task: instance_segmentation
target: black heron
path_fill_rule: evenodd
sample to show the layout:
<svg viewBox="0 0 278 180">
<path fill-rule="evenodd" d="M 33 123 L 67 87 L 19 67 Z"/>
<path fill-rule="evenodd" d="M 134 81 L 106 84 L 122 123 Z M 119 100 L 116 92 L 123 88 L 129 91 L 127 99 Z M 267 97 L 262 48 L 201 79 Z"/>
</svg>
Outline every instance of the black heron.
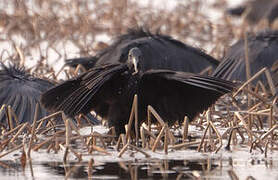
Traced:
<svg viewBox="0 0 278 180">
<path fill-rule="evenodd" d="M 250 71 L 251 76 L 252 76 L 266 66 L 270 71 L 275 85 L 277 88 L 278 78 L 278 46 L 278 31 L 265 31 L 259 33 L 256 35 L 250 35 L 247 37 L 248 51 L 248 56 L 250 67 Z M 246 51 L 245 50 L 244 39 L 240 39 L 240 40 L 230 47 L 227 52 L 223 59 L 219 65 L 214 72 L 212 76 L 232 81 L 235 80 L 235 81 L 246 82 L 246 70 L 245 55 Z M 254 85 L 259 79 L 266 87 L 269 84 L 265 76 L 261 76 L 253 81 L 252 81 Z"/>
<path fill-rule="evenodd" d="M 278 0 L 250 0 L 236 7 L 228 9 L 227 12 L 232 15 L 237 16 L 243 16 L 244 14 L 245 19 L 251 24 L 256 24 L 265 19 L 270 25 L 275 21 L 278 16 Z"/>
<path fill-rule="evenodd" d="M 135 47 L 130 50 L 127 58 L 126 63 L 116 63 L 99 66 L 91 69 L 75 78 L 71 79 L 52 88 L 42 95 L 41 101 L 45 108 L 56 111 L 61 110 L 70 116 L 74 116 L 80 113 L 87 113 L 93 109 L 98 115 L 107 117 L 109 126 L 114 126 L 118 135 L 124 132 L 124 125 L 127 124 L 134 94 L 138 94 L 138 113 L 139 121 L 143 122 L 147 114 L 147 105 L 153 106 L 165 121 L 172 125 L 174 122 L 183 120 L 185 115 L 191 120 L 199 113 L 211 106 L 219 97 L 226 93 L 230 92 L 234 89 L 235 85 L 231 82 L 212 77 L 204 76 L 185 72 L 168 70 L 164 69 L 159 69 L 143 71 L 142 68 L 145 60 L 141 49 Z M 102 106 L 109 105 L 108 111 L 102 111 Z"/>
<path fill-rule="evenodd" d="M 38 104 L 38 114 L 37 118 L 40 119 L 50 114 L 40 103 L 40 97 L 42 93 L 46 91 L 55 85 L 48 80 L 35 77 L 32 75 L 27 73 L 23 67 L 19 67 L 12 65 L 7 66 L 2 63 L 1 62 L 0 79 L 0 105 L 10 105 L 17 117 L 19 123 L 29 122 L 32 123 L 35 114 L 36 104 Z M 6 127 L 6 120 L 5 113 L 2 112 L 0 115 L 0 122 Z M 89 114 L 86 116 L 91 120 L 93 124 L 100 123 L 96 118 Z"/>
<path fill-rule="evenodd" d="M 153 34 L 148 31 L 141 28 L 131 29 L 125 34 L 118 37 L 113 44 L 101 51 L 96 56 L 72 59 L 66 60 L 66 65 L 73 66 L 75 67 L 79 64 L 83 65 L 85 69 L 89 70 L 91 68 L 96 66 L 103 65 L 109 63 L 123 63 L 127 62 L 129 50 L 135 47 L 139 48 L 143 55 L 144 61 L 142 64 L 141 70 L 144 71 L 151 69 L 165 69 L 177 71 L 181 71 L 195 73 L 199 73 L 210 66 L 211 66 L 213 71 L 219 63 L 219 61 L 208 55 L 199 49 L 192 47 L 172 38 L 172 37 L 160 34 Z"/>
</svg>

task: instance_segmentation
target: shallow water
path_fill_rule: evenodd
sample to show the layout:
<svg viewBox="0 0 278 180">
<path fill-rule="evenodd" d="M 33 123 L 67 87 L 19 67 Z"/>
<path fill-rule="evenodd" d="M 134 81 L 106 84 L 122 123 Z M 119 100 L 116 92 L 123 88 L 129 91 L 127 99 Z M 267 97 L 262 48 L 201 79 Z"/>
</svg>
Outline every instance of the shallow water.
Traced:
<svg viewBox="0 0 278 180">
<path fill-rule="evenodd" d="M 259 179 L 267 178 L 268 179 L 278 179 L 278 154 L 269 154 L 268 159 L 258 151 L 248 152 L 245 147 L 233 147 L 233 153 L 223 150 L 218 153 L 199 153 L 194 150 L 178 150 L 170 152 L 166 156 L 162 151 L 155 152 L 147 151 L 153 158 L 146 158 L 140 153 L 130 151 L 124 154 L 122 158 L 117 158 L 117 152 L 110 150 L 111 155 L 104 155 L 99 153 L 95 153 L 83 157 L 83 161 L 79 163 L 76 159 L 70 157 L 69 162 L 65 167 L 69 170 L 71 168 L 70 179 L 88 179 L 88 161 L 94 158 L 92 174 L 93 179 L 131 179 L 135 177 L 148 180 L 155 179 L 191 179 L 199 176 L 205 179 L 231 179 L 229 174 L 233 173 L 241 179 L 245 179 L 249 176 Z M 56 154 L 40 151 L 31 153 L 34 175 L 34 179 L 61 179 L 65 178 L 66 171 L 62 162 L 63 154 Z M 4 157 L 0 162 L 0 175 L 1 179 L 32 179 L 30 168 L 27 161 L 26 167 L 23 171 L 20 161 L 21 152 L 15 152 Z"/>
</svg>

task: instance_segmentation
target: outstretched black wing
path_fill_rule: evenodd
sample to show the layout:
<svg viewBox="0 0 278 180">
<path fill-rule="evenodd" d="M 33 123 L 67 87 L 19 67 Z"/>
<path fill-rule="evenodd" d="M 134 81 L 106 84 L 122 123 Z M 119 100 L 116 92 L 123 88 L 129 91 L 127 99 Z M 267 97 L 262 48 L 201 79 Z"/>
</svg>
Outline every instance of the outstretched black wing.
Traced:
<svg viewBox="0 0 278 180">
<path fill-rule="evenodd" d="M 47 115 L 47 111 L 42 107 L 39 101 L 41 93 L 45 91 L 50 88 L 53 84 L 47 81 L 42 79 L 36 78 L 26 73 L 23 68 L 18 68 L 14 66 L 7 67 L 2 64 L 2 70 L 0 70 L 0 101 L 1 105 L 5 104 L 11 106 L 17 116 L 20 123 L 25 122 L 32 122 L 34 117 L 36 104 L 40 105 L 39 106 L 38 113 L 38 118 L 41 118 Z M 0 114 L 0 122 L 4 124 L 6 123 L 5 117 L 5 113 Z"/>
<path fill-rule="evenodd" d="M 260 33 L 255 36 L 250 35 L 247 40 L 248 46 L 248 56 L 250 67 L 250 72 L 252 76 L 263 68 L 266 67 L 271 69 L 271 74 L 276 85 L 278 83 L 277 76 L 277 72 L 275 72 L 278 58 L 277 47 L 278 49 L 278 31 L 265 31 Z M 241 39 L 230 48 L 225 56 L 219 65 L 214 72 L 213 76 L 223 79 L 230 80 L 234 80 L 244 82 L 247 80 L 246 75 L 245 52 L 246 54 L 245 48 L 244 41 L 245 40 Z M 265 85 L 269 85 L 265 76 L 261 76 L 252 82 L 255 84 L 257 80 L 261 80 Z"/>
<path fill-rule="evenodd" d="M 45 107 L 50 110 L 60 110 L 64 111 L 67 115 L 73 116 L 77 115 L 81 113 L 86 114 L 92 110 L 95 110 L 98 115 L 102 116 L 106 116 L 108 112 L 107 111 L 108 105 L 114 101 L 116 101 L 117 97 L 121 94 L 122 88 L 126 86 L 127 80 L 130 76 L 127 65 L 121 64 L 113 64 L 111 65 L 107 65 L 91 69 L 75 78 L 74 78 L 52 88 L 43 94 L 41 98 L 41 101 L 44 106 Z"/>
<path fill-rule="evenodd" d="M 165 120 L 171 123 L 175 122 L 177 120 L 182 121 L 185 115 L 191 120 L 199 113 L 205 110 L 210 106 L 221 96 L 226 93 L 230 92 L 234 89 L 235 85 L 231 82 L 219 79 L 213 77 L 209 77 L 182 72 L 177 72 L 166 70 L 148 70 L 142 77 L 140 83 L 138 92 L 139 96 L 139 102 L 140 106 L 145 108 L 138 109 L 145 112 L 138 113 L 144 115 L 146 110 L 147 105 L 152 105 Z"/>
</svg>

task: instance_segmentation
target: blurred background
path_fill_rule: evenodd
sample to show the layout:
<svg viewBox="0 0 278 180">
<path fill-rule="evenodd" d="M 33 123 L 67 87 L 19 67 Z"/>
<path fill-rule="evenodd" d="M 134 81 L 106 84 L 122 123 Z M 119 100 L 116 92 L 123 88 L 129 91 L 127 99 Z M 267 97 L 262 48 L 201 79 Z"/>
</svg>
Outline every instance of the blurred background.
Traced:
<svg viewBox="0 0 278 180">
<path fill-rule="evenodd" d="M 63 1 L 55 0 L 9 0 L 11 1 L 0 0 L 0 56 L 2 61 L 11 60 L 15 63 L 28 67 L 31 72 L 48 76 L 54 76 L 63 67 L 64 59 L 92 55 L 111 43 L 113 38 L 126 32 L 129 28 L 140 27 L 144 27 L 148 29 L 152 32 L 158 32 L 169 35 L 192 46 L 199 48 L 218 59 L 222 57 L 227 47 L 237 40 L 247 30 L 256 31 L 262 27 L 251 28 L 245 24 L 243 18 L 233 18 L 226 12 L 228 8 L 233 7 L 246 1 L 240 0 L 161 0 L 150 1 L 120 0 L 116 1 L 106 0 L 92 0 L 88 1 L 80 0 L 67 0 Z M 58 78 L 64 78 L 63 71 Z"/>
</svg>

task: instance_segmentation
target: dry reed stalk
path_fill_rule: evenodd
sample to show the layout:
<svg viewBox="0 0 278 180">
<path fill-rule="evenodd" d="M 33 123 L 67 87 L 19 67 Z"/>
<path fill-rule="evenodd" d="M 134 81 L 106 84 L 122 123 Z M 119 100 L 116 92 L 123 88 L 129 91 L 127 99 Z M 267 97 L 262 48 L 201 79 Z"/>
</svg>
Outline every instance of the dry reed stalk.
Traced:
<svg viewBox="0 0 278 180">
<path fill-rule="evenodd" d="M 132 145 L 133 144 L 128 144 L 128 146 L 143 154 L 143 156 L 144 154 L 146 158 L 152 157 L 150 155 L 136 146 Z"/>
<path fill-rule="evenodd" d="M 22 148 L 23 146 L 23 144 L 19 145 L 15 147 L 0 155 L 0 159 L 1 158 L 17 150 Z"/>
<path fill-rule="evenodd" d="M 19 125 L 13 129 L 8 131 L 9 132 L 5 132 L 5 133 L 1 135 L 1 139 L 6 138 L 4 137 L 8 136 L 19 129 L 25 124 L 27 123 L 24 123 Z"/>
<path fill-rule="evenodd" d="M 205 137 L 207 132 L 209 128 L 209 125 L 208 125 L 205 130 L 200 143 L 197 149 L 197 150 L 199 153 L 204 143 Z M 204 147 L 205 147 L 205 146 L 204 145 Z"/>
<path fill-rule="evenodd" d="M 239 178 L 233 170 L 228 170 L 228 173 L 231 179 L 232 180 L 239 180 Z"/>
<path fill-rule="evenodd" d="M 38 115 L 38 107 L 39 109 L 38 103 L 36 103 L 35 112 L 33 119 L 33 122 L 31 132 L 31 137 L 29 143 L 29 147 L 27 152 L 27 156 L 29 163 L 30 168 L 32 177 L 34 177 L 33 167 L 32 164 L 31 154 L 32 144 L 34 139 L 35 133 L 36 123 Z"/>
<path fill-rule="evenodd" d="M 20 58 L 20 66 L 23 66 L 25 63 L 25 57 L 21 49 L 17 46 L 15 46 L 16 51 L 18 54 Z"/>
<path fill-rule="evenodd" d="M 20 134 L 24 131 L 22 130 L 26 130 L 25 129 L 28 125 L 28 123 L 24 123 L 23 125 L 13 137 L 10 142 L 14 142 L 19 135 Z"/>
<path fill-rule="evenodd" d="M 118 155 L 118 157 L 121 157 L 126 150 L 127 150 L 129 143 L 128 143 L 126 144 L 125 144 L 121 150 Z"/>
<path fill-rule="evenodd" d="M 162 128 L 165 124 L 164 120 L 162 119 L 152 106 L 148 105 L 147 114 L 148 114 L 147 118 L 148 117 L 147 123 L 148 121 L 148 128 L 150 132 L 150 130 L 151 124 L 150 126 L 151 120 L 151 113 L 159 123 Z M 166 130 L 171 141 L 171 144 L 174 144 L 176 141 L 176 139 L 172 133 L 169 129 L 168 125 L 167 124 L 167 128 Z"/>
<path fill-rule="evenodd" d="M 169 136 L 168 138 L 168 133 L 166 129 L 164 132 L 164 153 L 167 154 L 168 154 L 168 140 Z M 168 126 L 167 123 L 166 125 Z"/>
<path fill-rule="evenodd" d="M 262 69 L 255 74 L 242 85 L 239 87 L 235 93 L 233 93 L 233 97 L 236 97 L 234 96 L 238 95 L 239 92 L 243 90 L 243 89 L 247 84 L 248 86 L 250 82 L 251 82 L 264 72 L 265 72 L 266 68 L 264 68 Z"/>
<path fill-rule="evenodd" d="M 222 138 L 218 131 L 215 127 L 213 123 L 210 121 L 210 125 L 216 134 L 219 140 L 220 145 L 215 151 L 216 154 L 221 148 L 223 144 L 222 142 Z"/>
<path fill-rule="evenodd" d="M 136 110 L 137 108 L 137 96 L 135 93 L 133 100 L 132 107 L 128 123 L 126 133 L 126 141 L 129 142 L 131 137 L 131 134 L 130 136 L 133 120 L 135 117 L 135 122 L 137 117 L 137 126 L 135 125 L 136 126 L 135 129 L 137 129 L 137 130 L 134 130 L 137 132 L 137 136 L 138 138 L 138 110 Z"/>
<path fill-rule="evenodd" d="M 183 142 L 185 142 L 188 136 L 189 121 L 188 117 L 186 115 L 184 118 L 183 127 L 184 131 L 183 129 Z"/>
<path fill-rule="evenodd" d="M 140 135 L 142 143 L 142 148 L 146 148 L 146 141 L 144 129 L 145 129 L 142 125 L 140 128 Z"/>
<path fill-rule="evenodd" d="M 273 81 L 272 77 L 268 68 L 266 68 L 265 72 L 269 86 L 272 94 L 274 97 L 277 93 L 277 91 Z"/>
<path fill-rule="evenodd" d="M 185 142 L 180 144 L 174 145 L 169 147 L 169 149 L 176 149 L 187 148 L 188 146 L 200 144 L 200 141 L 195 141 L 197 142 Z"/>
<path fill-rule="evenodd" d="M 165 132 L 164 133 L 165 129 L 166 129 L 168 128 L 167 124 L 164 124 L 164 125 L 161 130 L 154 143 L 152 149 L 152 150 L 154 153 L 156 149 L 158 145 L 158 144 L 162 137 Z"/>
<path fill-rule="evenodd" d="M 10 110 L 8 109 L 11 109 L 10 105 L 8 105 L 6 111 L 7 112 L 7 116 L 8 118 L 7 119 L 8 123 L 6 123 L 10 126 L 9 127 L 10 130 L 14 128 L 14 126 L 12 120 L 12 115 Z"/>
<path fill-rule="evenodd" d="M 153 115 L 163 128 L 164 124 L 165 126 L 165 123 L 159 115 L 154 109 L 152 106 L 148 105 L 147 109 L 148 113 L 148 123 L 149 131 L 151 131 L 150 127 L 151 123 L 151 114 Z"/>
<path fill-rule="evenodd" d="M 265 158 L 267 158 L 268 146 L 270 142 L 270 140 L 268 140 L 265 145 L 265 151 L 264 152 Z"/>
<path fill-rule="evenodd" d="M 19 125 L 19 123 L 18 119 L 14 111 L 11 107 L 12 106 L 8 106 L 8 113 L 12 120 L 12 117 L 14 117 L 16 127 L 17 126 Z"/>
<path fill-rule="evenodd" d="M 239 113 L 240 112 L 235 112 L 236 117 L 240 120 L 241 120 L 242 123 L 247 132 L 249 137 L 249 141 L 252 142 L 253 142 L 253 136 L 254 136 L 253 132 L 249 129 L 247 124 L 246 123 L 244 119 Z"/>
<path fill-rule="evenodd" d="M 88 179 L 92 179 L 93 178 L 92 174 L 93 176 L 93 169 L 94 163 L 94 159 L 93 158 L 89 160 L 91 161 L 88 162 Z"/>
<path fill-rule="evenodd" d="M 100 146 L 92 145 L 91 148 L 93 150 L 95 150 L 99 152 L 103 153 L 107 155 L 111 155 L 111 153 L 107 152 L 108 151 L 104 148 L 98 147 Z M 90 152 L 91 152 L 91 151 L 90 150 Z"/>
</svg>

